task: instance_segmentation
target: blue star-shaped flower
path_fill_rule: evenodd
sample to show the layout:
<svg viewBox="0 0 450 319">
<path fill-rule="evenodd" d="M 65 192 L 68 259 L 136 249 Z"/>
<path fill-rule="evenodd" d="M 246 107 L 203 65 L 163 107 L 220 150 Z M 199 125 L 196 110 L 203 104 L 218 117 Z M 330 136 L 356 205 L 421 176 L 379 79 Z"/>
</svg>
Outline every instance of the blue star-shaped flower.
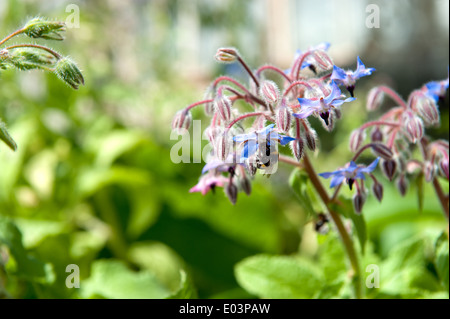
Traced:
<svg viewBox="0 0 450 319">
<path fill-rule="evenodd" d="M 331 109 L 338 107 L 344 103 L 353 101 L 356 98 L 352 97 L 343 100 L 344 96 L 336 83 L 333 80 L 330 85 L 331 87 L 331 91 L 329 95 L 325 97 L 308 99 L 309 98 L 298 98 L 301 108 L 300 113 L 293 113 L 294 117 L 302 119 L 314 114 L 320 115 L 320 117 L 324 120 L 327 127 L 329 123 L 329 113 Z"/>
<path fill-rule="evenodd" d="M 333 67 L 333 72 L 330 79 L 336 82 L 337 84 L 345 86 L 353 98 L 354 94 L 353 95 L 354 90 L 356 81 L 357 80 L 362 77 L 370 75 L 376 69 L 372 68 L 366 68 L 358 55 L 357 60 L 357 67 L 355 71 L 348 70 L 346 71 L 336 66 Z"/>
<path fill-rule="evenodd" d="M 437 102 L 440 98 L 444 98 L 447 90 L 449 86 L 449 77 L 447 77 L 447 79 L 440 81 L 432 81 L 425 84 L 426 90 L 427 90 L 426 94 L 432 98 Z"/>
<path fill-rule="evenodd" d="M 347 168 L 340 169 L 333 172 L 326 172 L 318 174 L 320 177 L 327 178 L 332 177 L 330 185 L 330 188 L 334 188 L 336 186 L 341 184 L 346 179 L 351 191 L 352 186 L 356 179 L 360 179 L 365 180 L 364 173 L 371 173 L 376 167 L 378 163 L 380 158 L 378 156 L 371 164 L 367 166 L 363 165 L 358 165 L 352 160 Z"/>
<path fill-rule="evenodd" d="M 274 131 L 274 124 L 271 124 L 258 131 L 253 132 L 248 134 L 242 134 L 234 136 L 233 140 L 239 143 L 244 143 L 244 146 L 241 155 L 240 161 L 242 162 L 249 157 L 256 153 L 257 149 L 261 149 L 265 152 L 266 148 L 269 147 L 270 148 L 272 142 L 278 142 L 283 146 L 296 139 L 295 138 L 279 134 L 279 133 Z"/>
</svg>

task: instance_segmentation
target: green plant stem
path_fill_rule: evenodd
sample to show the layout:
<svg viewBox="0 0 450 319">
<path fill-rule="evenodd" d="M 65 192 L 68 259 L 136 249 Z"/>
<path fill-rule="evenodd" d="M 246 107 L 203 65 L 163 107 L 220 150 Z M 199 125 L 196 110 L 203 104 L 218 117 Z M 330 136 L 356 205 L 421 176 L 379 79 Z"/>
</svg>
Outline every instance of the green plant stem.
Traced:
<svg viewBox="0 0 450 319">
<path fill-rule="evenodd" d="M 16 45 L 8 46 L 6 49 L 8 50 L 16 48 L 27 47 L 35 48 L 43 50 L 48 52 L 57 58 L 58 60 L 62 58 L 62 56 L 57 52 L 47 47 L 39 45 L 33 44 L 20 44 Z"/>
<path fill-rule="evenodd" d="M 347 232 L 343 223 L 339 215 L 330 208 L 329 206 L 332 202 L 322 184 L 318 178 L 310 161 L 307 154 L 303 154 L 303 160 L 304 168 L 308 175 L 313 185 L 326 207 L 330 216 L 335 224 L 343 242 L 353 270 L 354 281 L 355 285 L 355 295 L 359 300 L 362 296 L 362 289 L 361 276 L 359 262 L 356 252 L 354 248 L 353 242 L 350 236 Z"/>
</svg>

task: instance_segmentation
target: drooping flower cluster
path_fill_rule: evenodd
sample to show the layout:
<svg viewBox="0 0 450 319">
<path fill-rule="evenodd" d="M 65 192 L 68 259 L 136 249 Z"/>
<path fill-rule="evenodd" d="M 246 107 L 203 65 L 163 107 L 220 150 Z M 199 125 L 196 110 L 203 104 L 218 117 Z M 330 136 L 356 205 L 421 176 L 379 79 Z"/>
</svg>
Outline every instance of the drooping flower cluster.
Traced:
<svg viewBox="0 0 450 319">
<path fill-rule="evenodd" d="M 366 69 L 358 57 L 357 72 L 345 71 L 335 66 L 327 52 L 329 44 L 323 43 L 304 51 L 298 51 L 290 68 L 285 70 L 269 65 L 264 65 L 253 71 L 243 60 L 235 48 L 222 48 L 217 51 L 216 60 L 223 63 L 240 63 L 249 75 L 250 85 L 244 85 L 231 77 L 221 76 L 213 81 L 207 91 L 204 100 L 190 105 L 176 114 L 172 123 L 173 129 L 181 130 L 188 129 L 192 120 L 190 110 L 199 105 L 205 105 L 205 114 L 212 119 L 205 133 L 210 142 L 212 149 L 198 184 L 191 188 L 191 192 L 200 192 L 204 194 L 218 187 L 223 187 L 232 204 L 236 202 L 238 191 L 242 190 L 249 195 L 251 191 L 251 179 L 258 170 L 265 174 L 275 173 L 280 157 L 277 147 L 289 145 L 293 155 L 299 162 L 303 155 L 306 147 L 312 151 L 316 150 L 317 138 L 315 130 L 311 127 L 308 118 L 312 116 L 320 118 L 326 130 L 332 131 L 335 121 L 341 117 L 341 107 L 344 103 L 354 101 L 355 97 L 345 97 L 338 85 L 354 87 L 355 81 L 362 76 L 368 75 L 375 69 Z M 269 71 L 278 77 L 276 82 L 265 78 Z M 244 126 L 250 117 L 253 121 L 248 127 Z"/>
<path fill-rule="evenodd" d="M 420 172 L 427 182 L 436 183 L 435 187 L 440 188 L 436 180 L 439 175 L 449 181 L 449 143 L 445 140 L 432 141 L 425 134 L 425 128 L 431 126 L 438 126 L 440 122 L 438 102 L 444 98 L 449 85 L 448 76 L 445 80 L 428 82 L 421 88 L 412 92 L 406 101 L 395 92 L 386 86 L 375 87 L 368 93 L 367 110 L 372 111 L 380 107 L 385 96 L 390 97 L 397 105 L 388 110 L 377 120 L 366 123 L 353 131 L 350 137 L 350 150 L 355 153 L 354 160 L 366 149 L 372 149 L 375 154 L 381 157 L 381 165 L 384 175 L 392 182 L 395 178 L 395 183 L 401 195 L 405 195 L 408 187 L 408 176 Z M 358 176 L 358 166 L 352 161 L 348 168 L 329 173 L 319 174 L 326 178 L 333 176 L 331 188 L 347 180 L 350 186 Z M 359 186 L 354 198 L 355 211 L 361 211 L 365 197 L 365 193 Z M 373 191 L 380 201 L 382 196 L 382 186 L 373 176 L 374 182 Z M 418 160 L 413 157 L 413 146 L 419 147 L 422 158 Z M 365 145 L 366 135 L 370 135 L 369 142 Z M 448 211 L 448 196 L 447 198 L 447 213 Z M 367 169 L 372 168 L 373 162 Z"/>
</svg>

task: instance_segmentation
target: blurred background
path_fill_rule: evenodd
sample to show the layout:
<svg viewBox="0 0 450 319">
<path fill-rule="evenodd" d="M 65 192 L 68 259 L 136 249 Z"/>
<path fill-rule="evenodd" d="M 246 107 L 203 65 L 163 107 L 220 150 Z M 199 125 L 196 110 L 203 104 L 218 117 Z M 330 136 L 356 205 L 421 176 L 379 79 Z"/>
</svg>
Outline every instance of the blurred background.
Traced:
<svg viewBox="0 0 450 319">
<path fill-rule="evenodd" d="M 175 294 L 190 281 L 195 288 L 189 293 L 204 298 L 244 298 L 253 296 L 237 285 L 233 266 L 244 258 L 258 253 L 302 255 L 317 258 L 319 246 L 313 224 L 300 207 L 287 182 L 292 168 L 281 165 L 277 173 L 269 179 L 256 177 L 252 195 L 239 194 L 237 206 L 232 206 L 221 191 L 203 196 L 187 192 L 198 180 L 203 164 L 171 162 L 169 154 L 174 141 L 169 139 L 172 117 L 176 111 L 202 98 L 208 84 L 219 74 L 232 74 L 246 82 L 245 76 L 237 65 L 226 66 L 215 62 L 214 55 L 218 47 L 235 46 L 252 68 L 267 63 L 288 69 L 296 52 L 326 41 L 331 43 L 329 53 L 339 67 L 355 69 L 357 55 L 368 66 L 377 70 L 373 75 L 360 81 L 355 92 L 358 100 L 343 110 L 343 117 L 331 135 L 324 131 L 318 121 L 313 123 L 320 136 L 321 148 L 313 160 L 317 171 L 328 171 L 346 163 L 351 156 L 347 146 L 349 131 L 378 114 L 368 114 L 365 108 L 366 94 L 371 87 L 382 83 L 390 86 L 404 97 L 430 80 L 442 80 L 448 76 L 449 54 L 449 2 L 445 0 L 423 1 L 403 1 L 211 0 L 95 1 L 5 0 L 0 2 L 0 28 L 2 38 L 36 15 L 72 22 L 72 3 L 79 8 L 79 26 L 67 29 L 65 42 L 37 41 L 72 57 L 82 69 L 87 84 L 74 92 L 53 75 L 38 71 L 18 72 L 7 70 L 0 73 L 0 117 L 7 123 L 19 149 L 15 153 L 0 145 L 0 214 L 13 220 L 22 235 L 26 263 L 34 262 L 33 271 L 17 271 L 17 278 L 4 277 L 1 282 L 11 296 L 19 298 L 69 298 L 73 297 L 138 298 L 164 298 Z M 447 225 L 432 189 L 426 185 L 424 211 L 418 212 L 414 182 L 404 199 L 383 177 L 385 197 L 381 205 L 370 196 L 364 210 L 372 252 L 382 259 L 388 256 L 391 245 L 415 234 L 440 231 Z M 82 290 L 67 289 L 64 284 L 67 264 L 79 264 Z M 440 108 L 442 125 L 427 131 L 431 136 L 448 139 L 448 94 Z M 372 12 L 366 10 L 373 3 L 379 8 L 379 28 L 368 28 L 366 21 Z M 201 110 L 194 110 L 194 119 L 203 119 L 203 130 L 208 124 Z M 143 281 L 152 289 L 135 288 Z"/>
</svg>

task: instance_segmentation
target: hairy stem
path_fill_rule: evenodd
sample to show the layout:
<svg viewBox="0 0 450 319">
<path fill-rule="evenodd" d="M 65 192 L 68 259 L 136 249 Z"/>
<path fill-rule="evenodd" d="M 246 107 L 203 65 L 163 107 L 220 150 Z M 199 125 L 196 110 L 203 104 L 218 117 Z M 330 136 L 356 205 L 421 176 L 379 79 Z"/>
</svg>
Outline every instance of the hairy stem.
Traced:
<svg viewBox="0 0 450 319">
<path fill-rule="evenodd" d="M 8 50 L 16 48 L 26 47 L 30 47 L 40 49 L 48 52 L 57 58 L 58 60 L 62 58 L 62 56 L 57 52 L 47 47 L 39 45 L 33 44 L 20 44 L 16 45 L 8 46 L 6 49 Z"/>
<path fill-rule="evenodd" d="M 12 33 L 6 37 L 2 40 L 0 42 L 0 46 L 6 42 L 10 39 L 24 32 L 24 29 L 22 28 Z"/>
</svg>

